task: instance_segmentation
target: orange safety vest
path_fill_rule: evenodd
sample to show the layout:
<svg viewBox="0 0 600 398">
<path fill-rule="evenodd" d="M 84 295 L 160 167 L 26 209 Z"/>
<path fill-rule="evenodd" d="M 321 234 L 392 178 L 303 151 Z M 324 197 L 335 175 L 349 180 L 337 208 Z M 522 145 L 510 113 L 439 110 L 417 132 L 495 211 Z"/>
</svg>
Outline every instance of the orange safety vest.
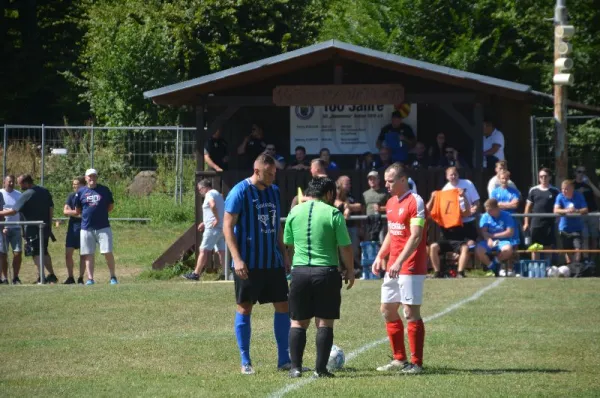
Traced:
<svg viewBox="0 0 600 398">
<path fill-rule="evenodd" d="M 431 217 L 437 224 L 446 229 L 463 225 L 461 214 L 459 191 L 458 189 L 450 189 L 452 190 L 440 191 L 436 191 L 431 213 Z"/>
</svg>

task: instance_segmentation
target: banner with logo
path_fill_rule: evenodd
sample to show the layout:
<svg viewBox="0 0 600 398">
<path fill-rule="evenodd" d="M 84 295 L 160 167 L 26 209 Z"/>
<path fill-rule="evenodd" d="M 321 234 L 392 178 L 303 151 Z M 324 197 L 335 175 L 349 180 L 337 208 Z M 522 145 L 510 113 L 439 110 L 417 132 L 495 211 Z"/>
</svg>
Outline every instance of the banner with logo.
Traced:
<svg viewBox="0 0 600 398">
<path fill-rule="evenodd" d="M 290 106 L 290 153 L 294 154 L 296 146 L 305 146 L 308 155 L 318 155 L 321 148 L 328 148 L 332 154 L 362 154 L 368 151 L 377 153 L 376 141 L 382 128 L 391 122 L 391 113 L 397 109 L 405 116 L 403 122 L 411 126 L 416 136 L 417 133 L 417 104 L 404 104 L 400 106 L 388 105 L 338 105 L 316 106 Z"/>
</svg>

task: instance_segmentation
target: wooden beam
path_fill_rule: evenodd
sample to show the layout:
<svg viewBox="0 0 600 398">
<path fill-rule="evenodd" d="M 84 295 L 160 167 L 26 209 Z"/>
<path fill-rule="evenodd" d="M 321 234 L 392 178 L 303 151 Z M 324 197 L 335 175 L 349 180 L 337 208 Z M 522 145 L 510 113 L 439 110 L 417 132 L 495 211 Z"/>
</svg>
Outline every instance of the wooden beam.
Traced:
<svg viewBox="0 0 600 398">
<path fill-rule="evenodd" d="M 205 98 L 204 103 L 209 106 L 239 106 L 237 107 L 246 106 L 274 106 L 273 100 L 272 96 L 210 96 Z"/>
<path fill-rule="evenodd" d="M 472 103 L 476 102 L 477 98 L 477 94 L 465 93 L 405 93 L 405 101 L 409 103 L 443 104 L 464 103 Z"/>
<path fill-rule="evenodd" d="M 279 106 L 310 105 L 364 105 L 397 104 L 404 102 L 404 86 L 397 84 L 368 84 L 346 85 L 342 84 L 338 85 L 288 85 L 276 86 L 273 92 L 273 102 Z"/>
<path fill-rule="evenodd" d="M 474 167 L 483 167 L 483 131 L 484 113 L 482 104 L 476 103 L 473 110 L 474 124 L 474 132 L 475 136 L 474 145 L 475 145 L 474 152 Z"/>
<path fill-rule="evenodd" d="M 209 124 L 207 131 L 207 137 L 211 137 L 218 128 L 219 128 L 228 120 L 239 110 L 240 106 L 228 106 L 222 113 L 218 115 L 216 119 Z"/>
</svg>

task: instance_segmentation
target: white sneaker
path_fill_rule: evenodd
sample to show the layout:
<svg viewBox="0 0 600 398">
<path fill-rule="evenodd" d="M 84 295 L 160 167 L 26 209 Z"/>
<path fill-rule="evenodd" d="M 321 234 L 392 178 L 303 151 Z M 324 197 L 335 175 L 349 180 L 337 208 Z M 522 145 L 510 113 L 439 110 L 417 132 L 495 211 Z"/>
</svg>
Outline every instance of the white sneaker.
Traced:
<svg viewBox="0 0 600 398">
<path fill-rule="evenodd" d="M 402 361 L 393 359 L 389 364 L 387 364 L 376 368 L 377 371 L 400 371 L 410 365 L 410 363 L 406 361 Z"/>
<path fill-rule="evenodd" d="M 246 364 L 241 367 L 241 373 L 245 375 L 251 375 L 255 374 L 255 372 L 251 364 Z"/>
<path fill-rule="evenodd" d="M 408 364 L 410 365 L 402 369 L 402 373 L 407 374 L 418 374 L 422 372 L 423 371 L 422 367 L 419 366 L 414 364 Z"/>
</svg>

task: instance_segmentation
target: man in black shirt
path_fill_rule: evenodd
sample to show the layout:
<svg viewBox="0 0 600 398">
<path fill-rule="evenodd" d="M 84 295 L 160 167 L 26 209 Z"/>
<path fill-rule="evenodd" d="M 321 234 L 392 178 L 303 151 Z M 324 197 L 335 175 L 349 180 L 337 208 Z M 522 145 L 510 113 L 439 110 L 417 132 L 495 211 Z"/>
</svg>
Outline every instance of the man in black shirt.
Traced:
<svg viewBox="0 0 600 398">
<path fill-rule="evenodd" d="M 289 169 L 300 170 L 310 170 L 310 163 L 306 157 L 306 151 L 305 147 L 301 146 L 297 146 L 295 149 L 295 158 L 288 167 Z"/>
<path fill-rule="evenodd" d="M 427 154 L 425 145 L 421 142 L 417 142 L 413 151 L 409 155 L 408 165 L 413 169 L 425 169 L 429 168 L 430 164 L 429 158 Z"/>
<path fill-rule="evenodd" d="M 598 208 L 596 200 L 596 197 L 600 197 L 600 189 L 593 184 L 586 175 L 586 170 L 584 166 L 579 166 L 576 168 L 575 183 L 575 190 L 577 190 L 584 196 L 589 212 L 597 212 Z M 582 221 L 584 225 L 583 238 L 584 249 L 598 249 L 599 223 L 599 219 L 596 217 L 583 217 Z"/>
<path fill-rule="evenodd" d="M 531 188 L 528 195 L 524 213 L 541 213 L 552 214 L 554 210 L 555 201 L 560 192 L 557 188 L 550 185 L 551 171 L 546 168 L 542 168 L 538 173 L 540 184 Z M 551 249 L 555 242 L 555 230 L 556 218 L 552 217 L 525 217 L 523 227 L 524 232 L 531 226 L 530 235 L 531 233 L 531 242 L 543 245 L 545 249 Z"/>
<path fill-rule="evenodd" d="M 261 126 L 256 123 L 252 124 L 251 135 L 245 137 L 243 141 L 240 145 L 237 150 L 238 155 L 245 155 L 245 162 L 242 164 L 247 168 L 252 169 L 254 162 L 259 155 L 265 152 L 267 144 L 264 140 L 264 132 Z"/>
<path fill-rule="evenodd" d="M 17 181 L 21 188 L 22 194 L 12 209 L 7 209 L 0 212 L 0 216 L 9 216 L 20 212 L 25 221 L 42 221 L 45 223 L 43 244 L 44 252 L 44 264 L 49 273 L 45 280 L 50 283 L 56 283 L 57 279 L 53 270 L 51 257 L 48 252 L 48 244 L 51 232 L 51 225 L 53 217 L 53 209 L 54 205 L 52 196 L 48 190 L 42 187 L 33 184 L 33 180 L 30 175 L 26 174 L 18 177 Z M 29 225 L 25 227 L 25 243 L 31 245 L 34 262 L 38 268 L 40 259 L 39 236 L 39 227 L 36 225 Z"/>
<path fill-rule="evenodd" d="M 215 131 L 210 139 L 205 143 L 204 150 L 204 159 L 208 166 L 215 171 L 220 172 L 228 169 L 228 159 L 229 161 L 227 146 L 227 142 L 221 138 L 221 127 Z"/>
</svg>

